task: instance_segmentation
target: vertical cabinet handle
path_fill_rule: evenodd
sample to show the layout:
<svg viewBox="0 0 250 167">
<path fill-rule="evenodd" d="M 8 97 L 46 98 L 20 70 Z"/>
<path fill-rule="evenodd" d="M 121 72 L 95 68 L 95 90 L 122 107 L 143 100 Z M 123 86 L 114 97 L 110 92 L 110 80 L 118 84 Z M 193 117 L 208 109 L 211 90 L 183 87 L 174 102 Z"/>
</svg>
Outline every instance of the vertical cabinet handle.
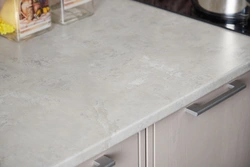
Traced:
<svg viewBox="0 0 250 167">
<path fill-rule="evenodd" d="M 186 112 L 187 112 L 195 116 L 197 116 L 203 113 L 213 107 L 227 99 L 232 96 L 236 94 L 242 90 L 246 88 L 246 85 L 243 83 L 237 80 L 229 84 L 232 88 L 228 90 L 228 91 L 224 93 L 212 100 L 205 104 L 201 105 L 197 104 L 193 104 L 189 106 L 186 108 Z"/>
<path fill-rule="evenodd" d="M 110 158 L 106 156 L 103 156 L 99 158 L 94 161 L 94 167 L 113 167 L 115 165 L 115 161 Z"/>
</svg>

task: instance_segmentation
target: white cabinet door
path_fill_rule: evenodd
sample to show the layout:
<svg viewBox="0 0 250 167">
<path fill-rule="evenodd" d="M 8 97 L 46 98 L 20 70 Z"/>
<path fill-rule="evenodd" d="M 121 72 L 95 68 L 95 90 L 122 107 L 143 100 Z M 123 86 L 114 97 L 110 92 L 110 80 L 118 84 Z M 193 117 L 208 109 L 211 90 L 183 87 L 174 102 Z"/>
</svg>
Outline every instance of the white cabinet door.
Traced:
<svg viewBox="0 0 250 167">
<path fill-rule="evenodd" d="M 99 158 L 105 155 L 114 161 L 115 161 L 115 166 L 113 167 L 145 167 L 145 131 L 143 131 L 139 133 L 112 147 L 106 151 L 87 161 L 79 165 L 78 167 L 93 167 L 94 165 L 94 161 Z"/>
<path fill-rule="evenodd" d="M 154 130 L 153 134 L 150 140 L 154 140 L 154 159 L 154 167 L 250 167 L 250 72 L 236 79 L 241 81 L 248 86 L 243 90 L 205 112 L 197 117 L 191 115 L 185 112 L 185 109 L 182 109 L 162 120 L 152 126 Z M 195 103 L 205 103 L 222 93 L 225 87 L 224 86 L 196 101 Z"/>
</svg>

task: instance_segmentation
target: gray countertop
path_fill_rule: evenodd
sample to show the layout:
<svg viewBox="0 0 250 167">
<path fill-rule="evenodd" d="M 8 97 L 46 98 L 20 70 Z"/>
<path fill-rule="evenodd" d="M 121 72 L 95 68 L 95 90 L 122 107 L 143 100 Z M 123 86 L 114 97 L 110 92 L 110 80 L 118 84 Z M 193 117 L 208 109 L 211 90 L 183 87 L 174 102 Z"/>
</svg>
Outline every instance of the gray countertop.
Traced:
<svg viewBox="0 0 250 167">
<path fill-rule="evenodd" d="M 129 0 L 103 0 L 97 2 L 96 15 L 67 26 L 55 25 L 51 31 L 40 36 L 19 44 L 0 38 L 0 167 L 73 167 L 112 146 L 181 108 L 234 78 L 250 70 L 250 37 L 161 10 Z"/>
</svg>

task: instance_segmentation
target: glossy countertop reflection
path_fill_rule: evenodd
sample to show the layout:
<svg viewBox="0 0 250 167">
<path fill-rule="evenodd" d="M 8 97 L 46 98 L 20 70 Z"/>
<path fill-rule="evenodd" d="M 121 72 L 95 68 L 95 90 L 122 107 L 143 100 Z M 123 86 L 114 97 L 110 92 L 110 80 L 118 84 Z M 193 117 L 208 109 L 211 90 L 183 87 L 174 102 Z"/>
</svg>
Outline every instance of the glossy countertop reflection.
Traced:
<svg viewBox="0 0 250 167">
<path fill-rule="evenodd" d="M 7 167 L 73 167 L 122 141 L 143 129 L 149 126 L 238 76 L 250 70 L 250 38 L 246 36 L 162 10 L 130 0 L 103 0 L 98 3 L 95 15 L 67 26 L 54 25 L 53 29 L 47 33 L 19 44 L 0 37 L 0 166 Z"/>
</svg>

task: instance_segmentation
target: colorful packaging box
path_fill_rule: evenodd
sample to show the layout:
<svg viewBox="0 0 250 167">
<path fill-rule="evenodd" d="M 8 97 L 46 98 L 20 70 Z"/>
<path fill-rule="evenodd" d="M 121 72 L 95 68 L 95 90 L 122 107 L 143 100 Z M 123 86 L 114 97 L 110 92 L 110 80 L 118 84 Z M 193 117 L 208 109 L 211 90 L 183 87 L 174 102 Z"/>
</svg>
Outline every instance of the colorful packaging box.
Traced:
<svg viewBox="0 0 250 167">
<path fill-rule="evenodd" d="M 27 39 L 40 34 L 48 30 L 51 26 L 51 13 L 49 4 L 49 0 L 3 0 L 4 2 L 0 4 L 0 35 L 12 40 L 19 41 Z"/>
</svg>

